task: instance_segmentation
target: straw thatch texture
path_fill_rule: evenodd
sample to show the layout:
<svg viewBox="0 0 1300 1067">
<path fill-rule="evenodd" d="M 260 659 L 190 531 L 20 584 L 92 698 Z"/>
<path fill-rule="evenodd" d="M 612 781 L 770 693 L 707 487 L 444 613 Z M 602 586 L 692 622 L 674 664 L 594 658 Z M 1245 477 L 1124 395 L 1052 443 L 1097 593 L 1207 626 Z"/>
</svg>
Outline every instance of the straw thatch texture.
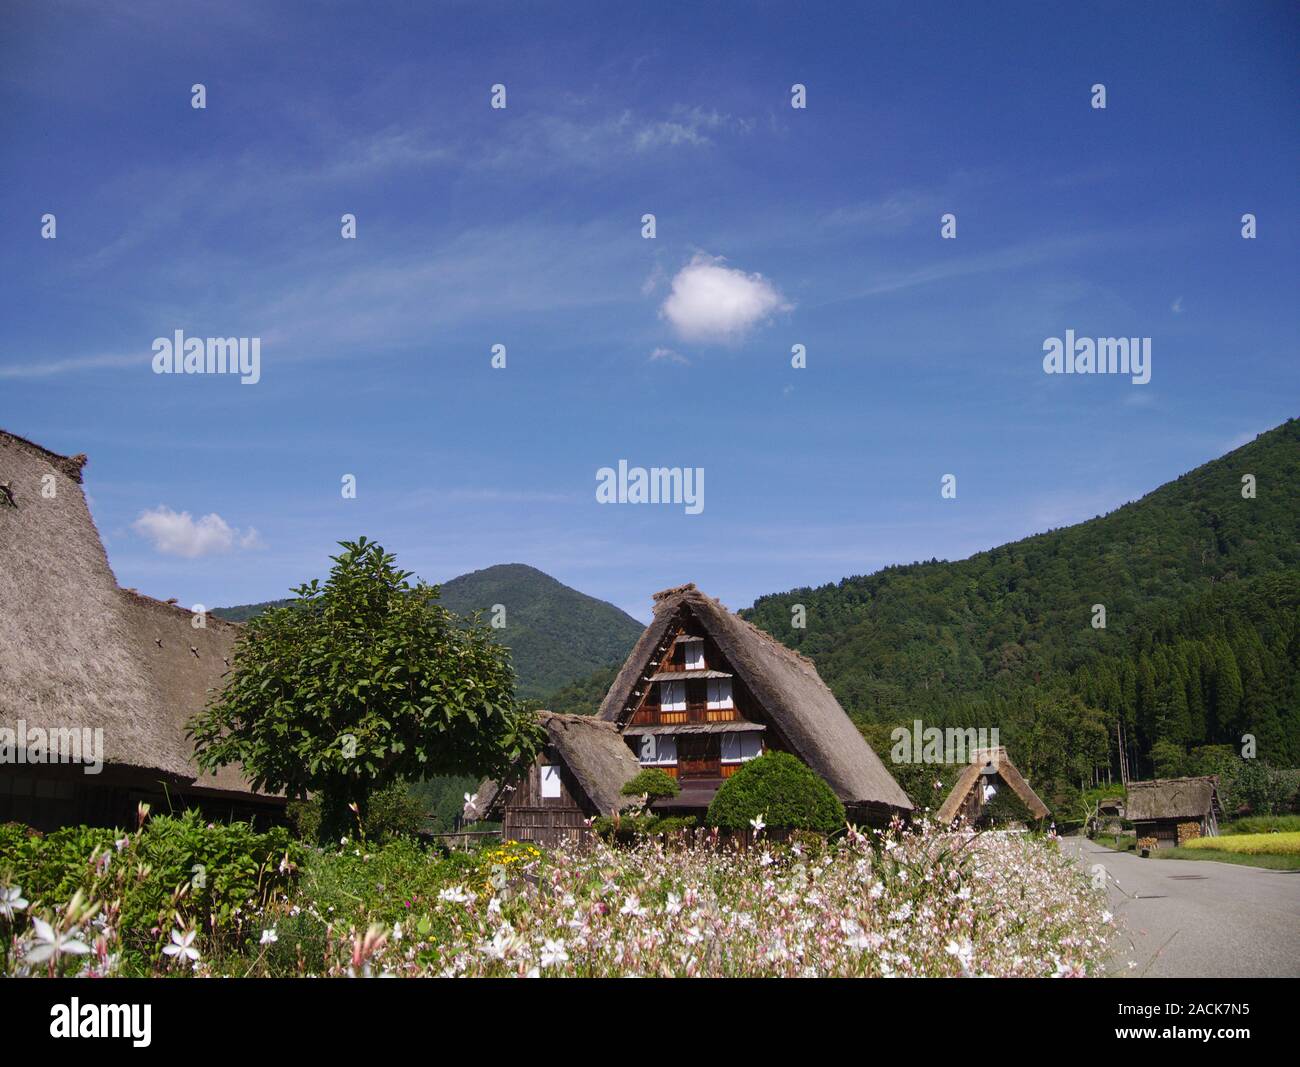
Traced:
<svg viewBox="0 0 1300 1067">
<path fill-rule="evenodd" d="M 542 710 L 535 713 L 546 733 L 548 745 L 555 750 L 581 786 L 597 814 L 606 814 L 618 810 L 626 801 L 619 790 L 641 770 L 638 760 L 614 725 L 590 716 L 562 714 Z M 500 814 L 500 804 L 506 799 L 506 783 L 485 779 L 465 806 L 465 817 L 472 820 Z"/>
<path fill-rule="evenodd" d="M 600 709 L 599 718 L 622 726 L 635 709 L 670 642 L 666 638 L 684 624 L 709 635 L 799 757 L 828 782 L 843 803 L 884 805 L 910 811 L 912 804 L 821 679 L 812 662 L 726 609 L 722 604 L 687 584 L 655 595 L 654 617 L 622 668 Z"/>
<path fill-rule="evenodd" d="M 963 770 L 953 788 L 937 812 L 936 818 L 941 825 L 951 822 L 957 815 L 963 803 L 973 788 L 977 787 L 985 769 L 991 767 L 1005 784 L 1015 792 L 1027 809 L 1038 819 L 1044 819 L 1051 813 L 1045 804 L 1032 789 L 1009 758 L 1004 746 L 993 749 L 977 750 L 972 756 L 971 762 Z"/>
<path fill-rule="evenodd" d="M 1126 817 L 1133 822 L 1170 819 L 1201 819 L 1211 814 L 1217 802 L 1217 788 L 1218 780 L 1216 776 L 1205 776 L 1171 779 L 1129 782 L 1127 788 Z"/>
<path fill-rule="evenodd" d="M 208 615 L 205 628 L 193 628 L 191 611 L 118 587 L 80 487 L 85 456 L 66 458 L 0 430 L 0 481 L 8 484 L 14 502 L 0 501 L 0 725 L 13 729 L 20 718 L 29 726 L 102 728 L 106 763 L 160 772 L 184 785 L 245 795 L 251 791 L 237 767 L 224 767 L 215 775 L 200 775 L 186 730 L 189 718 L 205 706 L 212 690 L 221 686 L 239 627 Z"/>
<path fill-rule="evenodd" d="M 202 773 L 193 759 L 193 744 L 187 734 L 188 720 L 207 705 L 213 694 L 220 689 L 229 666 L 239 627 L 207 614 L 202 628 L 192 625 L 196 617 L 190 610 L 123 589 L 134 652 L 144 663 L 158 706 L 157 727 L 186 759 L 188 774 L 194 778 L 194 787 L 244 793 L 252 791 L 237 765 L 226 765 L 213 774 Z"/>
<path fill-rule="evenodd" d="M 641 770 L 639 762 L 614 725 L 591 717 L 538 711 L 538 717 L 547 733 L 548 739 L 580 784 L 597 811 L 603 813 L 618 810 L 626 800 L 620 794 L 621 787 Z"/>
<path fill-rule="evenodd" d="M 125 607 L 80 486 L 83 458 L 71 459 L 57 455 L 16 436 L 0 431 L 0 480 L 9 484 L 15 503 L 0 503 L 0 725 L 14 729 L 20 718 L 30 727 L 103 729 L 106 762 L 158 770 L 174 776 L 190 777 L 189 765 L 171 730 L 160 726 L 153 689 L 142 662 L 133 653 L 133 636 Z"/>
</svg>

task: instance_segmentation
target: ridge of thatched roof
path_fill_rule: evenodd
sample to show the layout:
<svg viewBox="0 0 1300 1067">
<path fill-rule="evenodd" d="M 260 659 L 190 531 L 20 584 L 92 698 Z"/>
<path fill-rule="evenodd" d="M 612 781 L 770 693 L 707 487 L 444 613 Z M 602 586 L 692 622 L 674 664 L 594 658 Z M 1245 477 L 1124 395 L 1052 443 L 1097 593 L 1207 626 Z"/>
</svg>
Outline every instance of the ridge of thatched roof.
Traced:
<svg viewBox="0 0 1300 1067">
<path fill-rule="evenodd" d="M 194 748 L 186 732 L 188 719 L 203 708 L 227 671 L 238 627 L 208 614 L 203 628 L 194 627 L 190 610 L 118 586 L 85 499 L 81 475 L 85 456 L 65 457 L 0 429 L 0 479 L 13 491 L 14 505 L 0 504 L 0 723 L 11 728 L 21 718 L 31 727 L 103 729 L 105 763 L 160 772 L 164 777 L 206 788 L 242 793 L 251 791 L 237 767 L 224 767 L 215 775 L 201 775 L 194 761 Z"/>
<path fill-rule="evenodd" d="M 0 443 L 28 452 L 37 458 L 47 462 L 69 478 L 78 483 L 82 483 L 82 469 L 89 460 L 83 452 L 73 456 L 67 456 L 57 453 L 23 437 L 0 429 Z M 0 481 L 8 480 L 0 476 Z"/>
<path fill-rule="evenodd" d="M 1217 792 L 1218 776 L 1201 776 L 1128 782 L 1125 814 L 1127 819 L 1134 822 L 1160 819 L 1183 818 L 1200 818 L 1211 812 L 1218 802 Z"/>
<path fill-rule="evenodd" d="M 819 676 L 811 660 L 782 644 L 689 583 L 654 594 L 654 616 L 617 676 L 598 713 L 600 719 L 622 726 L 650 682 L 677 629 L 691 618 L 709 635 L 794 749 L 795 754 L 826 780 L 844 804 L 875 803 L 910 811 L 911 802 Z"/>
<path fill-rule="evenodd" d="M 936 814 L 936 819 L 941 825 L 949 823 L 956 817 L 962 803 L 987 768 L 991 768 L 1004 783 L 1013 790 L 1031 813 L 1038 819 L 1046 818 L 1050 813 L 1049 809 L 1033 790 L 1010 759 L 1004 746 L 995 748 L 976 750 Z"/>
</svg>

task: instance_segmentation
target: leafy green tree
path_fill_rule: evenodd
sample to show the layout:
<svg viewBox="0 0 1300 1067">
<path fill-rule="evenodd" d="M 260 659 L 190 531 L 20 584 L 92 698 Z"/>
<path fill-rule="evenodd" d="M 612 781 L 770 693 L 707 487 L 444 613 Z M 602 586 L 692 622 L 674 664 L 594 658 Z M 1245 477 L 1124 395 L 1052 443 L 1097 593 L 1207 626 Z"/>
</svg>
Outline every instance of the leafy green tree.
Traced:
<svg viewBox="0 0 1300 1067">
<path fill-rule="evenodd" d="M 412 573 L 397 569 L 395 557 L 365 538 L 343 543 L 325 584 L 316 579 L 295 589 L 296 600 L 251 619 L 239 637 L 227 686 L 190 724 L 200 766 L 209 771 L 237 761 L 255 788 L 301 796 L 321 794 L 320 841 L 333 840 L 365 823 L 372 794 L 393 783 L 453 774 L 498 775 L 519 761 L 534 759 L 541 740 L 536 720 L 516 704 L 508 653 L 493 642 L 479 619 L 463 620 L 437 605 L 437 587 L 408 581 Z"/>
</svg>

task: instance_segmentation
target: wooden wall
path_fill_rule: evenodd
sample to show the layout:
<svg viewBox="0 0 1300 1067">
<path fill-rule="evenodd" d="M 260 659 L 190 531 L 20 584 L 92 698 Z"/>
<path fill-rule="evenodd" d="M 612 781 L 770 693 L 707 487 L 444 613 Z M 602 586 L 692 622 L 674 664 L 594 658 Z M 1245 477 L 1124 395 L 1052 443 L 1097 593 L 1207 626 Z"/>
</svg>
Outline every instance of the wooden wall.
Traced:
<svg viewBox="0 0 1300 1067">
<path fill-rule="evenodd" d="M 509 795 L 504 806 L 502 833 L 504 841 L 514 840 L 531 842 L 547 847 L 553 847 L 565 841 L 585 843 L 592 833 L 585 825 L 586 820 L 598 814 L 568 767 L 554 750 L 548 748 Z M 561 784 L 560 797 L 541 797 L 541 768 L 544 764 L 560 767 Z"/>
</svg>

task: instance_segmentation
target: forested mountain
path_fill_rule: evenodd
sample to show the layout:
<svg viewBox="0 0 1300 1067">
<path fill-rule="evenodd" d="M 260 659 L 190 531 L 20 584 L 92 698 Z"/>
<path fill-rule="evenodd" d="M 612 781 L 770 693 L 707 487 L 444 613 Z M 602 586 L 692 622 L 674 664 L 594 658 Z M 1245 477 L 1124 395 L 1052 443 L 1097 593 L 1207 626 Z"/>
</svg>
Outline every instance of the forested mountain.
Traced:
<svg viewBox="0 0 1300 1067">
<path fill-rule="evenodd" d="M 497 618 L 505 624 L 492 632 L 510 650 L 520 697 L 535 699 L 598 668 L 622 662 L 641 633 L 642 624 L 611 604 L 578 592 L 535 568 L 520 564 L 502 564 L 463 575 L 441 584 L 440 604 L 463 617 L 482 610 L 486 623 Z M 242 623 L 270 607 L 290 602 L 283 600 L 213 610 L 213 615 Z M 497 604 L 505 610 L 498 615 L 494 610 Z"/>
<path fill-rule="evenodd" d="M 863 725 L 923 721 L 928 725 L 999 726 L 1003 740 L 1028 745 L 1047 703 L 1069 707 L 1067 733 L 1079 728 L 1067 773 L 1084 777 L 1088 763 L 1118 768 L 1114 726 L 1123 723 L 1133 775 L 1151 774 L 1153 754 L 1177 770 L 1177 752 L 1205 744 L 1239 744 L 1244 732 L 1257 737 L 1260 757 L 1282 767 L 1300 762 L 1300 422 L 1292 420 L 1103 517 L 1008 544 L 958 562 L 929 561 L 761 598 L 743 615 L 812 658 L 849 713 Z M 806 629 L 792 628 L 792 608 L 805 605 Z M 1104 606 L 1104 629 L 1093 624 Z"/>
<path fill-rule="evenodd" d="M 441 604 L 462 616 L 482 610 L 486 621 L 492 621 L 494 604 L 505 607 L 504 627 L 495 631 L 501 643 L 510 648 L 522 698 L 537 698 L 600 667 L 622 662 L 645 627 L 640 622 L 611 604 L 574 590 L 535 568 L 520 564 L 504 564 L 469 573 L 441 585 Z"/>
</svg>

